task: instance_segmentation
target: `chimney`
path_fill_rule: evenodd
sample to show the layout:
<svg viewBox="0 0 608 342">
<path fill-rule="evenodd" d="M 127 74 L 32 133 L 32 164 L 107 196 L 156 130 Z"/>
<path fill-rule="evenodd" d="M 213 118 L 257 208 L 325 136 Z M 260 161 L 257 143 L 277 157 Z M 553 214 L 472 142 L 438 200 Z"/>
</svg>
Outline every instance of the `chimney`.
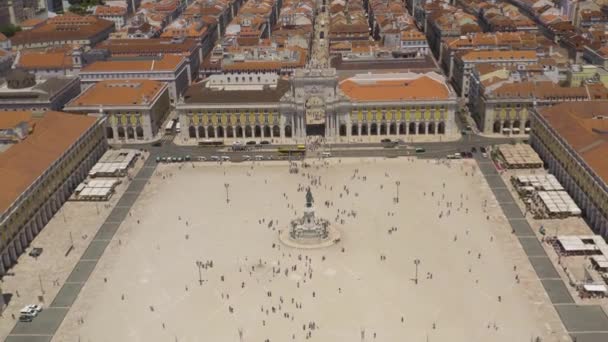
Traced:
<svg viewBox="0 0 608 342">
<path fill-rule="evenodd" d="M 83 67 L 82 62 L 82 51 L 81 47 L 77 46 L 75 46 L 72 50 L 71 54 L 73 67 L 75 69 L 80 69 Z"/>
</svg>

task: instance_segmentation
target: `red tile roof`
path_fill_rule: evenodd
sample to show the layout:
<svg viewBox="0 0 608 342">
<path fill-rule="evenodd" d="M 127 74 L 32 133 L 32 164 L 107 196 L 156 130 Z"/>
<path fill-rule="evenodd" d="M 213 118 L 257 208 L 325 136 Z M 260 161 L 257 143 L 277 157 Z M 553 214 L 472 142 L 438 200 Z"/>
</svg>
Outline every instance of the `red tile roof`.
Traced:
<svg viewBox="0 0 608 342">
<path fill-rule="evenodd" d="M 12 128 L 20 122 L 24 121 L 28 122 L 32 130 L 26 138 L 0 154 L 0 205 L 0 213 L 5 212 L 16 199 L 30 186 L 71 146 L 89 129 L 95 125 L 97 118 L 81 115 L 75 115 L 58 112 L 46 112 L 40 117 L 35 117 L 32 112 L 18 112 L 9 111 L 0 113 L 0 128 Z"/>
<path fill-rule="evenodd" d="M 538 112 L 549 124 L 578 154 L 594 171 L 604 182 L 608 184 L 608 144 L 608 101 L 589 101 L 587 102 L 571 102 L 559 104 L 554 106 L 541 109 Z"/>
</svg>

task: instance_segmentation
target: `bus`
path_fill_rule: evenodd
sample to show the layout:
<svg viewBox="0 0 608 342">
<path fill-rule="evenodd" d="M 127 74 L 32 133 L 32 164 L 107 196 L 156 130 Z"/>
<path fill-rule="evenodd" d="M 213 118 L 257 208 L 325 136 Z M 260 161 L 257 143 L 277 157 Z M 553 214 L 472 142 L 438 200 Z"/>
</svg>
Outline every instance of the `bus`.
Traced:
<svg viewBox="0 0 608 342">
<path fill-rule="evenodd" d="M 278 150 L 279 153 L 288 154 L 305 154 L 306 150 L 306 146 L 301 144 L 294 147 L 279 147 Z"/>
<path fill-rule="evenodd" d="M 209 139 L 205 139 L 198 142 L 198 145 L 201 146 L 222 146 L 224 145 L 223 141 L 218 141 Z"/>
<path fill-rule="evenodd" d="M 173 128 L 175 124 L 175 121 L 172 119 L 168 121 L 165 128 L 165 132 L 171 134 L 169 133 L 173 133 Z"/>
</svg>

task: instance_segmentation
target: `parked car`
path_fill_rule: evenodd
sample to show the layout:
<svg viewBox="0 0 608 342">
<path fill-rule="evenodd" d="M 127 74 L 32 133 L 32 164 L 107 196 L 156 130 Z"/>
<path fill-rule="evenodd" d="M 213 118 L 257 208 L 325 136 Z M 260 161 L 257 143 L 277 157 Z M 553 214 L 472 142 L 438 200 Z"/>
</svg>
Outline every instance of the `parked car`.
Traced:
<svg viewBox="0 0 608 342">
<path fill-rule="evenodd" d="M 212 161 L 219 161 L 220 159 L 220 157 L 218 156 L 211 156 L 210 159 Z"/>
<path fill-rule="evenodd" d="M 261 155 L 257 155 L 253 158 L 257 161 L 259 161 L 263 160 L 263 156 Z"/>
<path fill-rule="evenodd" d="M 228 156 L 221 156 L 221 160 L 224 161 L 229 161 L 230 159 L 230 157 Z"/>
<path fill-rule="evenodd" d="M 271 143 L 269 141 L 265 140 L 264 140 L 259 143 L 262 145 L 268 145 Z"/>
<path fill-rule="evenodd" d="M 244 155 L 242 156 L 244 160 L 247 160 L 245 161 L 251 160 L 251 156 L 249 155 Z"/>
<path fill-rule="evenodd" d="M 27 308 L 29 310 L 33 310 L 37 312 L 38 313 L 42 311 L 43 309 L 41 305 L 33 304 L 31 304 L 24 307 L 24 309 Z"/>
<path fill-rule="evenodd" d="M 472 153 L 476 153 L 477 151 L 476 147 L 472 147 L 471 150 Z"/>
<path fill-rule="evenodd" d="M 391 141 L 391 139 L 385 138 L 381 140 L 381 143 L 390 143 Z"/>
<path fill-rule="evenodd" d="M 487 153 L 487 151 L 485 147 L 483 145 L 481 148 L 480 146 L 480 151 L 483 153 Z"/>
<path fill-rule="evenodd" d="M 40 256 L 43 251 L 43 248 L 35 247 L 29 252 L 29 254 L 30 256 L 36 258 Z"/>
<path fill-rule="evenodd" d="M 35 316 L 30 314 L 20 314 L 19 319 L 20 322 L 32 322 Z"/>
<path fill-rule="evenodd" d="M 256 145 L 256 141 L 247 141 L 246 145 Z"/>
<path fill-rule="evenodd" d="M 162 142 L 163 141 L 159 140 L 154 142 L 153 141 L 152 146 L 156 147 L 160 147 L 162 146 Z"/>
<path fill-rule="evenodd" d="M 198 159 L 200 161 L 206 161 L 207 159 L 207 158 L 203 156 L 199 156 Z"/>
<path fill-rule="evenodd" d="M 39 312 L 32 308 L 28 305 L 29 306 L 26 306 L 20 310 L 20 315 L 25 316 L 31 316 L 32 318 L 37 316 Z"/>
</svg>

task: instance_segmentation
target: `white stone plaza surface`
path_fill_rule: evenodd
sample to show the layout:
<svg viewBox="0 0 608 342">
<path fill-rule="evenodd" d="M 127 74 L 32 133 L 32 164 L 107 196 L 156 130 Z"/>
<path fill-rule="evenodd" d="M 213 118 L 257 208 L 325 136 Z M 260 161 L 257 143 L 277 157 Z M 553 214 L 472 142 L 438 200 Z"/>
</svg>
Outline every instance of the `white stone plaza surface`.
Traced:
<svg viewBox="0 0 608 342">
<path fill-rule="evenodd" d="M 567 341 L 564 328 L 484 180 L 473 161 L 454 161 L 449 164 L 432 161 L 404 159 L 379 159 L 307 160 L 314 165 L 290 175 L 287 162 L 160 165 L 114 238 L 52 341 L 239 341 L 239 329 L 244 341 L 307 341 L 361 341 L 362 330 L 366 341 L 429 341 L 491 341 L 495 342 L 528 341 L 539 335 L 546 341 Z M 286 229 L 290 220 L 301 215 L 307 186 L 312 186 L 317 216 L 329 219 L 341 234 L 341 242 L 327 248 L 303 250 L 289 248 L 279 242 L 277 228 Z M 201 270 L 204 285 L 199 285 L 198 261 L 212 261 L 214 266 Z M 420 260 L 417 285 L 413 280 L 415 273 L 414 259 Z M 396 181 L 400 181 L 398 205 L 394 203 Z M 230 201 L 226 204 L 226 183 Z"/>
</svg>

